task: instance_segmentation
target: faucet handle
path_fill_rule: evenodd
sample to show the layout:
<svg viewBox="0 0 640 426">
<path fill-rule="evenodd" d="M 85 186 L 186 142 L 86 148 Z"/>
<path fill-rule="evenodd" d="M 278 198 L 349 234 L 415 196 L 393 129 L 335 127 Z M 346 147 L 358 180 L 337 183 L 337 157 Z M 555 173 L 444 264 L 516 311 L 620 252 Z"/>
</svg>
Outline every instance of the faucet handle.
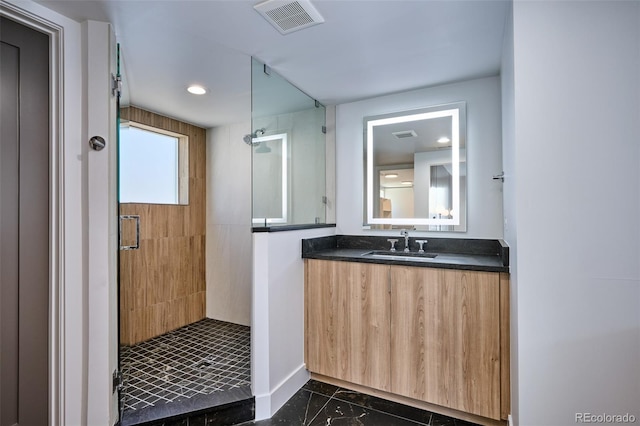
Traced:
<svg viewBox="0 0 640 426">
<path fill-rule="evenodd" d="M 416 244 L 417 242 L 419 245 L 419 253 L 424 253 L 423 245 L 427 243 L 429 241 L 427 240 L 416 240 Z"/>
<path fill-rule="evenodd" d="M 391 243 L 390 251 L 395 252 L 396 250 L 395 245 L 398 241 L 398 239 L 387 239 L 387 241 Z"/>
</svg>

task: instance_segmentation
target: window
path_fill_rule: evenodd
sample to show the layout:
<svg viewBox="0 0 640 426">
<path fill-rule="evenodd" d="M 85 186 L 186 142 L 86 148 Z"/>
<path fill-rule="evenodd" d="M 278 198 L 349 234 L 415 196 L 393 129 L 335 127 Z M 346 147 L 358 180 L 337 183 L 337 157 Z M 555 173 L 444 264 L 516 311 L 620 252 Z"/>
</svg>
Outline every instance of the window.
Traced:
<svg viewBox="0 0 640 426">
<path fill-rule="evenodd" d="M 124 203 L 173 204 L 188 204 L 188 140 L 187 136 L 132 122 L 123 122 L 120 127 L 119 152 L 119 202 Z"/>
</svg>

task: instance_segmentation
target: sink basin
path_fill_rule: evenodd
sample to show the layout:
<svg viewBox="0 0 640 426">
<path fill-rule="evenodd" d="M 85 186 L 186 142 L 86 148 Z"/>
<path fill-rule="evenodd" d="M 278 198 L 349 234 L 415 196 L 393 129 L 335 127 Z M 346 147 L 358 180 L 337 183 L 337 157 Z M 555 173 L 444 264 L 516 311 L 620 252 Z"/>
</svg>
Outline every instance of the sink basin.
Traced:
<svg viewBox="0 0 640 426">
<path fill-rule="evenodd" d="M 438 254 L 430 253 L 407 252 L 399 251 L 392 252 L 390 251 L 371 251 L 363 254 L 362 256 L 381 258 L 405 258 L 416 259 L 414 258 L 430 259 L 435 258 Z"/>
</svg>

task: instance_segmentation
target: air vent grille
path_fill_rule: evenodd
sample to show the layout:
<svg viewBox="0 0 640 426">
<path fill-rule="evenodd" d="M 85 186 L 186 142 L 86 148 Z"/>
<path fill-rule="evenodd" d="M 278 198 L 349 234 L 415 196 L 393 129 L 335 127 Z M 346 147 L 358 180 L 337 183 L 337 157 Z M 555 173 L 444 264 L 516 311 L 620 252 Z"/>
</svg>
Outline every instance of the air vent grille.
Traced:
<svg viewBox="0 0 640 426">
<path fill-rule="evenodd" d="M 413 130 L 407 130 L 405 131 L 400 131 L 391 133 L 395 136 L 395 137 L 400 139 L 402 138 L 417 137 L 417 135 L 415 131 Z"/>
<path fill-rule="evenodd" d="M 268 0 L 253 7 L 257 11 L 282 34 L 286 34 L 324 22 L 322 17 L 309 1 L 303 0 L 290 1 L 276 0 Z"/>
</svg>

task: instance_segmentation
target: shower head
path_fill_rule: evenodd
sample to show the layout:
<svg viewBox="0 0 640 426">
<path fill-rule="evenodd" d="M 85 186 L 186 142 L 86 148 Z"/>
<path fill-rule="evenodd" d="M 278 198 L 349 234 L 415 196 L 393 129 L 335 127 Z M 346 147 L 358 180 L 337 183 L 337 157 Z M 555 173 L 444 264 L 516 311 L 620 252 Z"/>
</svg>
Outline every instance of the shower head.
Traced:
<svg viewBox="0 0 640 426">
<path fill-rule="evenodd" d="M 265 133 L 266 129 L 265 128 L 256 129 L 253 133 L 245 135 L 243 138 L 244 142 L 248 144 L 249 145 L 255 145 L 261 143 L 258 141 L 253 142 L 255 141 L 252 140 L 261 136 Z"/>
<path fill-rule="evenodd" d="M 271 148 L 267 146 L 266 140 L 265 142 L 262 142 L 258 143 L 258 147 L 255 149 L 255 153 L 259 153 L 257 154 L 263 153 L 267 153 L 271 152 Z"/>
</svg>

